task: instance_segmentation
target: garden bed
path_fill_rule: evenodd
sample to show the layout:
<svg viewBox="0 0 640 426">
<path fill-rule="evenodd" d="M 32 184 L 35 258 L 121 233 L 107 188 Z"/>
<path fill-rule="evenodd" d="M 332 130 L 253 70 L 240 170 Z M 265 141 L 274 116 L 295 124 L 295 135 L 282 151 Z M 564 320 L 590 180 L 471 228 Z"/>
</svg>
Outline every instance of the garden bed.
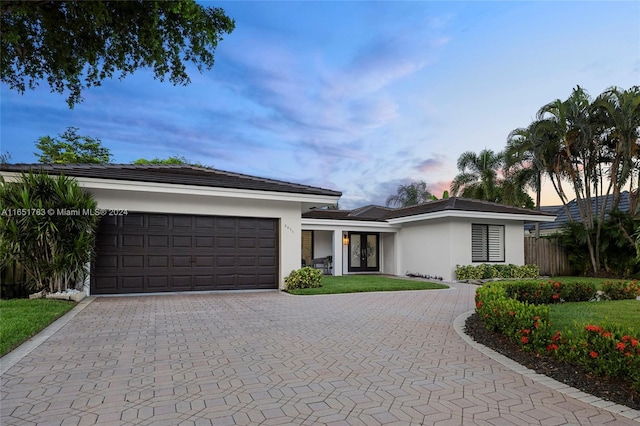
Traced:
<svg viewBox="0 0 640 426">
<path fill-rule="evenodd" d="M 465 327 L 465 332 L 476 341 L 539 373 L 595 396 L 635 409 L 640 411 L 640 391 L 633 389 L 630 381 L 617 380 L 612 378 L 599 376 L 586 372 L 583 368 L 558 361 L 550 356 L 540 355 L 522 350 L 520 345 L 513 343 L 505 335 L 487 330 L 475 312 L 467 321 Z"/>
</svg>

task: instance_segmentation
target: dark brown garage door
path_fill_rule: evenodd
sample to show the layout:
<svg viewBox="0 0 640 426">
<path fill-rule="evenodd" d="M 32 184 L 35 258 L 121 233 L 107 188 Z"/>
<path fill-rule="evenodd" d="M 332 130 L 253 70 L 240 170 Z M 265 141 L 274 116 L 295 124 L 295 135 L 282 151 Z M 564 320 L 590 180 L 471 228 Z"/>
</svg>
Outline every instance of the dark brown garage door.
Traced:
<svg viewBox="0 0 640 426">
<path fill-rule="evenodd" d="M 179 291 L 265 289 L 276 289 L 278 285 L 278 219 L 160 214 L 130 213 L 126 215 L 102 217 L 97 237 L 97 256 L 92 273 L 91 290 L 93 294 L 112 294 Z"/>
</svg>

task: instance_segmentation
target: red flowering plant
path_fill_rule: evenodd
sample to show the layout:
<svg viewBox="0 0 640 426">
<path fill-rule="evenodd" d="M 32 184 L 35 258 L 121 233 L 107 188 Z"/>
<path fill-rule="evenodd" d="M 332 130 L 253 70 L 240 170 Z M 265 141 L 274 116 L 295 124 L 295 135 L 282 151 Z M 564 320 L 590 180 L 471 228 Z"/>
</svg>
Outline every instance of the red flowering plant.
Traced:
<svg viewBox="0 0 640 426">
<path fill-rule="evenodd" d="M 513 341 L 522 345 L 527 349 L 534 350 L 540 350 L 545 347 L 550 337 L 549 316 L 549 307 L 542 305 L 535 305 L 520 301 L 512 297 L 507 296 L 504 283 L 491 283 L 478 289 L 476 293 L 476 311 L 487 329 L 505 334 Z"/>
<path fill-rule="evenodd" d="M 627 281 L 620 280 L 618 281 L 606 281 L 602 283 L 602 290 L 606 298 L 612 300 L 634 299 L 638 296 L 640 296 L 640 284 L 637 280 Z"/>
<path fill-rule="evenodd" d="M 587 370 L 597 374 L 626 379 L 630 379 L 635 388 L 640 389 L 640 339 L 632 335 L 632 331 L 620 329 L 614 325 L 604 325 L 588 324 L 578 333 L 574 335 L 570 333 L 567 339 L 560 338 L 559 332 L 551 338 L 552 342 L 547 346 L 547 350 L 562 360 L 584 366 Z M 561 340 L 561 344 L 556 343 Z"/>
</svg>

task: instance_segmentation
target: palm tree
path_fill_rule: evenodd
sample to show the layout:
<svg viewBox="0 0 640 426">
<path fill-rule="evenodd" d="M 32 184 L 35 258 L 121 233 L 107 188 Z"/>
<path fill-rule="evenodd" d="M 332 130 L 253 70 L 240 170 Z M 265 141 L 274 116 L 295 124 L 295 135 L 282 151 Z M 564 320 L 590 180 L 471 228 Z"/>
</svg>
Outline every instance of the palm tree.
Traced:
<svg viewBox="0 0 640 426">
<path fill-rule="evenodd" d="M 499 192 L 498 171 L 502 166 L 503 162 L 503 155 L 501 152 L 495 153 L 492 150 L 484 149 L 479 154 L 469 151 L 463 153 L 459 158 L 457 164 L 460 173 L 453 180 L 450 187 L 452 196 L 460 196 L 497 202 L 500 198 Z"/>
<path fill-rule="evenodd" d="M 628 182 L 630 191 L 631 211 L 635 211 L 638 201 L 638 186 L 640 163 L 640 146 L 637 141 L 640 131 L 640 86 L 635 86 L 627 90 L 621 90 L 617 87 L 613 87 L 602 93 L 592 104 L 594 115 L 601 129 L 603 137 L 603 142 L 610 153 L 610 166 L 609 173 L 610 181 L 613 191 L 613 200 L 612 205 L 614 209 L 619 205 L 622 188 Z"/>
<path fill-rule="evenodd" d="M 399 185 L 396 194 L 389 196 L 386 200 L 386 206 L 392 206 L 405 207 L 420 204 L 431 201 L 432 194 L 429 191 L 426 182 L 422 181 L 418 181 L 405 185 Z"/>
</svg>

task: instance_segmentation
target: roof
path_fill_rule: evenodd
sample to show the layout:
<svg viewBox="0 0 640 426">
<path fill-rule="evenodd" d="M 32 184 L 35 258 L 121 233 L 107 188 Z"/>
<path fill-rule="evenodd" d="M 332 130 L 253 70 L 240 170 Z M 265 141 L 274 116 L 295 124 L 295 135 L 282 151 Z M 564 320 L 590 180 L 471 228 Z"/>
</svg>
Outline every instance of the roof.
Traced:
<svg viewBox="0 0 640 426">
<path fill-rule="evenodd" d="M 341 192 L 317 187 L 258 177 L 215 169 L 188 165 L 144 165 L 122 164 L 0 164 L 0 171 L 17 172 L 37 171 L 41 170 L 49 174 L 56 175 L 63 174 L 67 176 L 90 178 L 187 185 L 236 189 L 312 195 L 333 196 L 337 197 L 341 196 Z"/>
<path fill-rule="evenodd" d="M 302 215 L 303 218 L 322 219 L 347 220 L 384 221 L 387 215 L 395 209 L 391 208 L 373 205 L 372 205 L 369 205 L 352 210 L 313 209 L 307 212 Z"/>
<path fill-rule="evenodd" d="M 486 201 L 456 197 L 452 197 L 447 199 L 432 201 L 412 206 L 400 208 L 393 208 L 371 205 L 352 210 L 312 210 L 303 214 L 302 218 L 345 220 L 363 220 L 380 221 L 384 222 L 390 219 L 393 219 L 446 211 L 482 212 L 490 213 L 543 216 L 544 217 L 554 217 L 554 213 L 543 212 L 527 209 L 509 206 Z"/>
<path fill-rule="evenodd" d="M 546 209 L 555 209 L 556 219 L 554 222 L 540 223 L 539 227 L 540 231 L 557 231 L 570 221 L 564 206 L 559 206 L 550 206 Z M 605 203 L 606 197 L 606 209 L 605 218 L 608 218 L 608 213 L 611 209 L 611 205 L 613 201 L 613 195 L 607 196 L 592 197 L 591 204 L 594 215 L 598 215 Z M 573 222 L 581 222 L 581 220 L 578 203 L 576 199 L 566 203 Z M 629 211 L 630 207 L 629 196 L 628 190 L 621 192 L 620 202 L 618 209 L 624 212 Z M 525 223 L 525 230 L 533 230 L 536 225 L 529 223 Z"/>
</svg>

